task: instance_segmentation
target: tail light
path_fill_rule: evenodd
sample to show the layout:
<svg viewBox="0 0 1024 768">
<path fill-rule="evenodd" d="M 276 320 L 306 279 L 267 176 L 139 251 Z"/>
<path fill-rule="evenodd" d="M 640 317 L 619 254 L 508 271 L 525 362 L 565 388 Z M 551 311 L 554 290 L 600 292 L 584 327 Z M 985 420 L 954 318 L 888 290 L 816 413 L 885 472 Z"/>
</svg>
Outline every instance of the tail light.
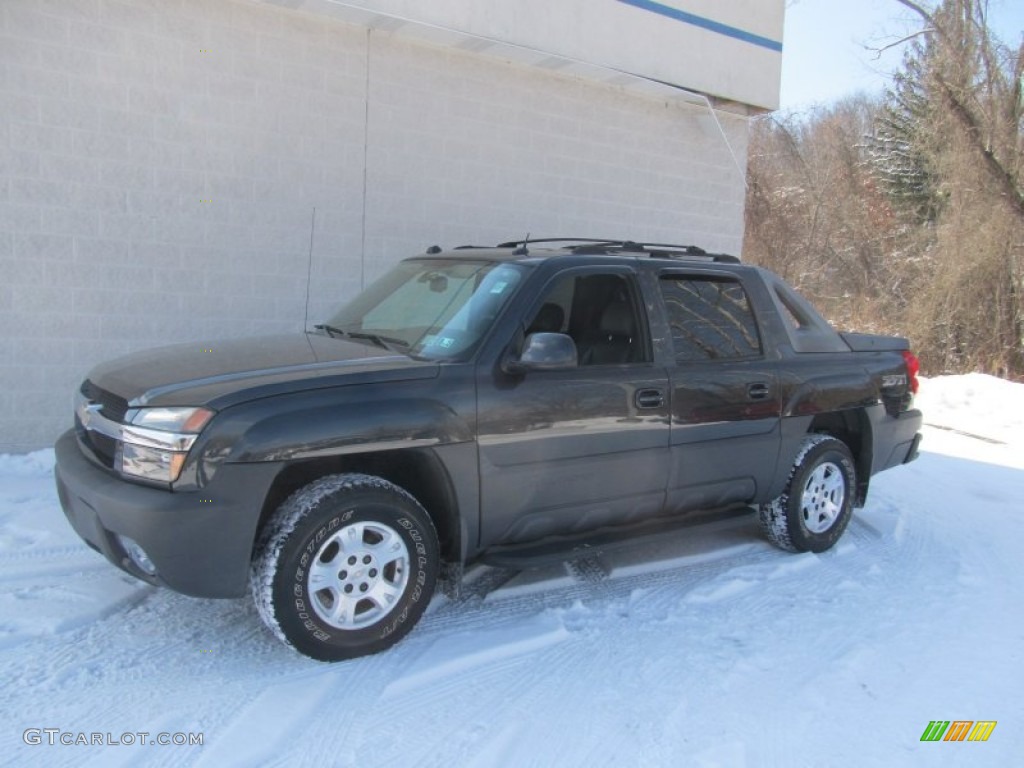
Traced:
<svg viewBox="0 0 1024 768">
<path fill-rule="evenodd" d="M 908 377 L 909 388 L 913 394 L 917 394 L 919 387 L 918 375 L 920 368 L 920 364 L 918 359 L 910 350 L 903 350 L 902 354 L 905 361 Z"/>
</svg>

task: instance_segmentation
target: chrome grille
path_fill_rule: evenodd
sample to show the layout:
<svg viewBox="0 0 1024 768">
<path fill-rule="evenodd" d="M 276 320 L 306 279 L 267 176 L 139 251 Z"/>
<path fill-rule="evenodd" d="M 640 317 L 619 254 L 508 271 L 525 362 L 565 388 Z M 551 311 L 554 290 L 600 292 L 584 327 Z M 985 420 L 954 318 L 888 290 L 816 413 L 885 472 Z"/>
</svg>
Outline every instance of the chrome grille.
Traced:
<svg viewBox="0 0 1024 768">
<path fill-rule="evenodd" d="M 80 445 L 105 467 L 113 469 L 119 442 L 109 436 L 84 427 L 76 410 L 75 419 L 75 426 Z M 81 394 L 89 404 L 98 404 L 103 415 L 109 419 L 121 422 L 128 409 L 127 400 L 99 387 L 87 379 L 80 388 Z"/>
<path fill-rule="evenodd" d="M 82 383 L 81 392 L 90 403 L 100 403 L 103 415 L 112 420 L 122 422 L 128 409 L 128 403 L 124 398 L 99 387 L 87 379 Z"/>
</svg>

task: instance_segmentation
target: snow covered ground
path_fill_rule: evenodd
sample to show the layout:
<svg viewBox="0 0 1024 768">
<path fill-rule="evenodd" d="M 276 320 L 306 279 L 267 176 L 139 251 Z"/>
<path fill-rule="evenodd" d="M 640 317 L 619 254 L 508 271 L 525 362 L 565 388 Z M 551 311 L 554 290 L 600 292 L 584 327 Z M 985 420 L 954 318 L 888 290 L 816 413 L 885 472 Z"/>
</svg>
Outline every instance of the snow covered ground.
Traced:
<svg viewBox="0 0 1024 768">
<path fill-rule="evenodd" d="M 51 483 L 52 451 L 0 459 L 0 764 L 66 765 L 611 766 L 1009 766 L 1022 764 L 1024 732 L 1024 385 L 974 375 L 926 380 L 919 401 L 928 424 L 920 460 L 876 477 L 870 499 L 834 550 L 822 555 L 783 553 L 764 543 L 751 514 L 716 523 L 661 545 L 600 558 L 583 569 L 520 573 L 477 567 L 465 596 L 454 602 L 439 596 L 413 635 L 385 654 L 335 665 L 312 663 L 279 644 L 261 625 L 250 601 L 202 601 L 147 587 L 122 574 L 80 543 L 64 520 Z M 41 728 L 126 742 L 135 734 L 202 732 L 204 745 L 62 745 Z M 920 742 L 930 720 L 995 720 L 999 723 L 985 743 Z M 40 744 L 25 744 L 25 729 L 39 729 Z"/>
</svg>

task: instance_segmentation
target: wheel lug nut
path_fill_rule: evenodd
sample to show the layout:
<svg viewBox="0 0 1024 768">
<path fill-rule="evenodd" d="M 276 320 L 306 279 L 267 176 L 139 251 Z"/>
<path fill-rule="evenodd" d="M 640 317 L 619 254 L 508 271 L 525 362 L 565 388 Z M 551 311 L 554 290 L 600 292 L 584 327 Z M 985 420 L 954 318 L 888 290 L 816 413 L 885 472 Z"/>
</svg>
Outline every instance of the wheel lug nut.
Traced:
<svg viewBox="0 0 1024 768">
<path fill-rule="evenodd" d="M 339 572 L 338 577 L 338 578 L 343 580 L 347 578 L 348 574 L 346 573 L 348 572 L 343 570 Z"/>
<path fill-rule="evenodd" d="M 368 589 L 368 584 L 364 583 L 360 585 L 360 591 L 365 593 Z"/>
<path fill-rule="evenodd" d="M 367 555 L 363 557 L 363 563 L 368 565 L 371 561 L 371 556 Z"/>
<path fill-rule="evenodd" d="M 369 572 L 369 576 L 374 579 L 377 575 L 377 570 L 375 569 L 370 569 Z"/>
<path fill-rule="evenodd" d="M 346 584 L 344 588 L 345 593 L 351 593 L 353 590 L 353 585 L 349 584 Z"/>
<path fill-rule="evenodd" d="M 350 556 L 348 559 L 348 564 L 351 565 L 355 565 L 357 562 L 357 558 L 354 556 Z"/>
</svg>

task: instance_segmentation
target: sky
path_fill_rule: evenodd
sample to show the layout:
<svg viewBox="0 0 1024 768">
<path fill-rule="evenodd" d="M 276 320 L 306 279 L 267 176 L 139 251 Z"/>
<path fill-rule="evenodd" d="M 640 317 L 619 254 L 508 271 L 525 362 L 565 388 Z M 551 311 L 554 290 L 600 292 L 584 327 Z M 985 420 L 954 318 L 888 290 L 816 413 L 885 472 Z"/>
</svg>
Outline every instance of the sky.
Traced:
<svg viewBox="0 0 1024 768">
<path fill-rule="evenodd" d="M 894 0 L 787 0 L 782 70 L 781 108 L 787 111 L 804 111 L 816 105 L 826 105 L 859 91 L 881 92 L 887 84 L 888 75 L 899 67 L 902 57 L 902 45 L 878 56 L 865 46 L 880 48 L 901 38 L 921 27 L 915 15 Z M 1006 42 L 1019 44 L 1024 26 L 1024 0 L 990 0 L 990 18 L 997 35 Z"/>
</svg>

